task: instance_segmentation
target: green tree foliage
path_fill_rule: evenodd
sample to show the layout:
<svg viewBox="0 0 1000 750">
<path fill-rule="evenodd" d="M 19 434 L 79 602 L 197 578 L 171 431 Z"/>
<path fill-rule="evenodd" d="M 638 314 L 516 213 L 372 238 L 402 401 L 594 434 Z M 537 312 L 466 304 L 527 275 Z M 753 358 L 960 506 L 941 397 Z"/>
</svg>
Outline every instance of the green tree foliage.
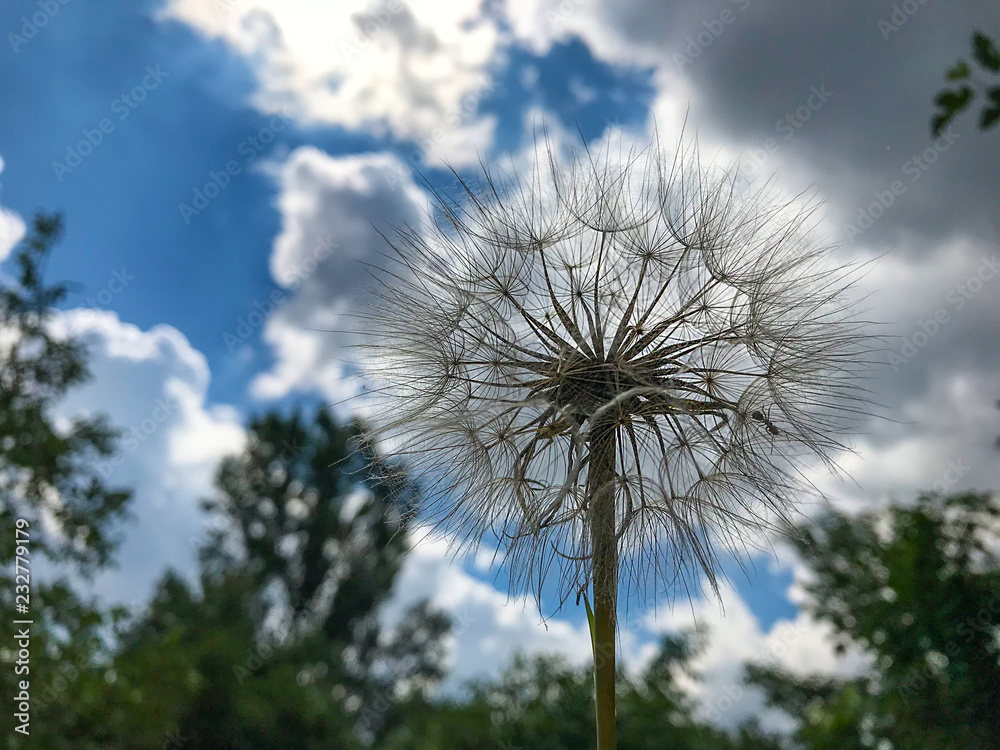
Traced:
<svg viewBox="0 0 1000 750">
<path fill-rule="evenodd" d="M 936 137 L 962 112 L 979 99 L 984 101 L 979 120 L 979 126 L 983 131 L 995 127 L 1000 120 L 1000 50 L 991 38 L 980 32 L 975 32 L 972 41 L 972 62 L 962 59 L 946 73 L 946 78 L 952 86 L 941 91 L 935 99 L 938 109 L 932 120 L 932 133 Z"/>
<path fill-rule="evenodd" d="M 224 460 L 217 476 L 218 496 L 204 504 L 207 510 L 225 521 L 226 528 L 205 548 L 203 557 L 211 570 L 238 564 L 249 569 L 260 589 L 273 586 L 281 598 L 274 603 L 285 610 L 292 630 L 315 624 L 331 642 L 350 639 L 359 632 L 377 628 L 376 608 L 386 597 L 409 545 L 405 533 L 408 516 L 407 491 L 381 483 L 378 459 L 362 453 L 360 424 L 340 425 L 326 410 L 320 410 L 310 425 L 297 414 L 287 418 L 273 412 L 250 422 L 248 447 L 242 455 Z"/>
<path fill-rule="evenodd" d="M 31 231 L 12 257 L 17 271 L 14 283 L 0 287 L 0 523 L 5 534 L 11 533 L 17 518 L 30 522 L 32 552 L 54 561 L 73 563 L 86 572 L 106 563 L 114 546 L 113 523 L 122 516 L 130 493 L 105 486 L 96 470 L 97 460 L 113 453 L 115 433 L 102 417 L 79 417 L 63 428 L 54 425 L 51 410 L 71 388 L 87 380 L 86 352 L 81 342 L 53 334 L 52 309 L 67 296 L 66 285 L 46 285 L 42 273 L 54 243 L 61 237 L 63 225 L 59 215 L 37 215 Z M 5 571 L 13 558 L 14 545 L 4 544 L 0 553 Z"/>
<path fill-rule="evenodd" d="M 221 579 L 203 579 L 201 593 L 173 574 L 163 579 L 145 616 L 126 633 L 114 665 L 114 685 L 106 690 L 107 702 L 101 712 L 108 717 L 107 732 L 99 746 L 127 750 L 151 750 L 174 746 L 191 750 L 253 748 L 257 750 L 355 748 L 352 718 L 339 702 L 331 699 L 331 682 L 322 671 L 316 654 L 298 644 L 289 644 L 276 633 L 261 632 L 265 608 L 250 576 L 234 573 Z"/>
<path fill-rule="evenodd" d="M 450 628 L 447 618 L 421 603 L 408 610 L 387 633 L 379 616 L 408 548 L 406 487 L 387 487 L 378 458 L 359 451 L 360 425 L 340 423 L 321 409 L 312 421 L 271 413 L 250 422 L 246 451 L 223 462 L 217 476 L 218 495 L 204 504 L 214 523 L 200 546 L 202 569 L 199 592 L 172 574 L 163 579 L 148 611 L 124 633 L 115 666 L 116 687 L 108 713 L 115 717 L 116 747 L 140 750 L 159 748 L 173 738 L 188 750 L 353 748 L 378 739 L 397 722 L 399 700 L 422 693 L 442 676 L 443 638 Z M 129 732 L 127 726 L 142 724 L 142 733 Z"/>
<path fill-rule="evenodd" d="M 45 265 L 64 228 L 59 215 L 41 214 L 35 217 L 29 234 L 14 251 L 5 275 L 0 278 L 0 531 L 0 605 L 7 614 L 14 612 L 15 596 L 30 587 L 27 618 L 32 620 L 29 671 L 15 672 L 16 651 L 7 649 L 14 634 L 5 632 L 0 691 L 10 700 L 19 693 L 21 680 L 28 680 L 31 699 L 30 739 L 12 730 L 10 706 L 0 747 L 80 748 L 71 739 L 94 717 L 90 710 L 103 691 L 103 665 L 110 657 L 103 634 L 116 613 L 103 613 L 94 603 L 80 598 L 62 575 L 91 575 L 108 563 L 116 543 L 116 522 L 124 517 L 130 492 L 104 484 L 96 469 L 97 462 L 115 451 L 115 433 L 103 417 L 81 417 L 57 426 L 52 412 L 66 393 L 89 378 L 85 348 L 77 339 L 57 334 L 54 307 L 66 297 L 66 286 L 44 282 Z M 14 561 L 18 543 L 26 549 L 30 574 L 17 578 Z M 14 534 L 18 518 L 27 522 L 28 540 Z M 37 576 L 44 567 L 49 572 L 44 581 Z"/>
<path fill-rule="evenodd" d="M 386 750 L 584 750 L 595 746 L 592 728 L 594 706 L 592 669 L 572 667 L 559 658 L 547 656 L 530 659 L 519 656 L 497 681 L 473 683 L 465 697 L 431 703 L 421 698 L 409 704 L 404 721 L 380 748 Z M 687 669 L 692 653 L 692 641 L 674 636 L 665 640 L 657 657 L 639 678 L 631 679 L 624 673 L 618 674 L 618 744 L 624 750 L 777 750 L 780 746 L 775 738 L 766 736 L 752 726 L 745 726 L 735 737 L 699 722 L 693 717 L 693 706 L 677 684 L 677 673 Z"/>
<path fill-rule="evenodd" d="M 920 750 L 996 748 L 1000 730 L 1000 562 L 995 551 L 1000 525 L 1000 507 L 992 496 L 972 493 L 945 497 L 924 494 L 916 504 L 854 517 L 832 512 L 816 524 L 800 530 L 799 550 L 814 574 L 810 589 L 813 614 L 834 626 L 840 647 L 859 646 L 872 655 L 873 666 L 865 676 L 854 680 L 802 679 L 759 666 L 750 670 L 750 680 L 764 688 L 773 703 L 801 721 L 796 739 L 811 750 L 870 748 L 885 740 L 893 747 Z"/>
</svg>

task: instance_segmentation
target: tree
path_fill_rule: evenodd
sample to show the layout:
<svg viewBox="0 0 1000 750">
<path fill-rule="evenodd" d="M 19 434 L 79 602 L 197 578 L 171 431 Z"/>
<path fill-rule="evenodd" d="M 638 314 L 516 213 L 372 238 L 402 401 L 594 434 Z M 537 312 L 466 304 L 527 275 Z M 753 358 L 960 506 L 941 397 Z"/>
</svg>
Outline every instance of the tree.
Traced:
<svg viewBox="0 0 1000 750">
<path fill-rule="evenodd" d="M 96 720 L 89 710 L 109 653 L 101 635 L 115 613 L 103 612 L 95 603 L 82 600 L 60 573 L 89 576 L 108 563 L 116 543 L 115 525 L 125 514 L 130 492 L 104 484 L 96 469 L 98 462 L 115 450 L 115 433 L 103 417 L 79 417 L 62 426 L 54 421 L 53 409 L 70 389 L 88 380 L 87 356 L 82 342 L 56 333 L 54 307 L 66 297 L 66 285 L 47 285 L 42 274 L 49 256 L 64 227 L 60 215 L 40 213 L 13 256 L 14 278 L 0 283 L 0 561 L 0 599 L 4 612 L 14 613 L 16 604 L 26 607 L 18 619 L 31 620 L 30 654 L 29 670 L 15 673 L 15 664 L 5 664 L 0 681 L 5 696 L 18 696 L 22 679 L 29 682 L 31 740 L 49 748 L 83 747 L 68 740 L 78 726 Z M 45 561 L 56 566 L 48 580 L 39 580 L 35 574 Z M 1 745 L 15 748 L 22 735 L 7 731 Z M 15 556 L 21 567 L 15 572 Z"/>
<path fill-rule="evenodd" d="M 31 550 L 54 561 L 72 563 L 89 572 L 107 563 L 116 540 L 110 535 L 114 522 L 123 516 L 130 492 L 106 486 L 96 470 L 97 459 L 113 454 L 115 433 L 103 417 L 78 417 L 63 429 L 52 421 L 52 409 L 71 388 L 87 380 L 86 354 L 82 342 L 52 333 L 53 307 L 66 297 L 66 285 L 46 286 L 42 273 L 53 244 L 61 237 L 63 226 L 60 216 L 40 214 L 35 218 L 32 230 L 13 257 L 18 271 L 15 284 L 0 288 L 0 363 L 0 525 L 9 534 L 18 518 L 26 520 L 31 529 Z M 5 565 L 13 561 L 13 545 L 7 544 L 0 554 Z"/>
<path fill-rule="evenodd" d="M 936 138 L 952 122 L 955 117 L 980 98 L 985 100 L 978 126 L 983 130 L 988 130 L 1000 123 L 1000 50 L 991 38 L 978 31 L 973 34 L 972 45 L 972 55 L 975 65 L 971 65 L 967 60 L 961 60 L 946 73 L 946 80 L 956 85 L 941 91 L 935 99 L 939 111 L 932 118 L 932 133 Z"/>
<path fill-rule="evenodd" d="M 404 721 L 379 750 L 527 750 L 532 747 L 547 750 L 590 750 L 596 745 L 588 723 L 593 709 L 593 675 L 588 669 L 573 667 L 557 656 L 528 657 L 518 656 L 498 679 L 471 684 L 466 697 L 429 703 L 422 698 L 409 704 Z M 732 735 L 697 721 L 693 716 L 694 705 L 677 684 L 677 673 L 688 669 L 697 643 L 684 635 L 665 638 L 659 653 L 644 673 L 633 679 L 623 672 L 617 674 L 618 700 L 618 743 L 625 750 L 779 750 L 778 741 L 749 725 Z"/>
<path fill-rule="evenodd" d="M 175 574 L 168 574 L 160 584 L 147 612 L 125 633 L 114 664 L 115 689 L 109 690 L 105 710 L 111 726 L 102 746 L 130 750 L 158 750 L 165 747 L 182 747 L 188 750 L 280 750 L 291 747 L 312 750 L 360 748 L 354 730 L 355 719 L 330 694 L 337 684 L 319 673 L 317 654 L 267 633 L 262 625 L 265 608 L 250 576 L 234 572 L 218 579 L 202 578 L 199 592 Z"/>
<path fill-rule="evenodd" d="M 274 412 L 250 423 L 250 442 L 243 456 L 223 462 L 218 475 L 219 497 L 205 505 L 232 525 L 233 533 L 220 532 L 218 542 L 205 547 L 208 569 L 229 559 L 225 541 L 236 541 L 236 560 L 248 568 L 258 588 L 272 590 L 278 595 L 269 604 L 269 614 L 280 613 L 285 631 L 295 638 L 315 641 L 317 647 L 336 653 L 350 652 L 350 659 L 337 658 L 341 673 L 335 676 L 347 690 L 345 700 L 355 700 L 367 709 L 385 702 L 399 683 L 421 687 L 442 677 L 440 640 L 451 625 L 445 616 L 420 603 L 407 613 L 394 640 L 384 641 L 378 610 L 388 596 L 409 546 L 407 530 L 418 488 L 405 476 L 387 466 L 364 440 L 365 430 L 359 422 L 342 425 L 326 410 L 319 410 L 310 425 L 297 414 L 285 419 Z M 374 713 L 364 711 L 365 730 L 379 734 L 392 715 L 386 707 Z"/>
<path fill-rule="evenodd" d="M 399 700 L 422 692 L 442 677 L 443 639 L 450 626 L 446 617 L 421 603 L 407 611 L 388 633 L 379 616 L 407 551 L 408 491 L 383 482 L 380 459 L 359 450 L 360 424 L 343 424 L 321 409 L 312 421 L 271 413 L 250 421 L 246 450 L 223 461 L 217 475 L 218 495 L 204 504 L 214 523 L 200 550 L 202 569 L 198 591 L 173 574 L 163 579 L 148 611 L 125 632 L 115 666 L 119 680 L 141 699 L 116 706 L 121 747 L 140 749 L 158 747 L 171 732 L 182 739 L 186 749 L 355 748 L 383 736 L 397 722 Z M 125 728 L 141 717 L 145 735 L 129 734 Z"/>
<path fill-rule="evenodd" d="M 816 750 L 873 747 L 883 740 L 909 750 L 956 748 L 983 750 L 995 748 L 1000 732 L 1000 564 L 995 545 L 1000 525 L 1000 506 L 991 495 L 968 493 L 947 497 L 923 494 L 915 505 L 862 514 L 858 519 L 834 511 L 812 526 L 800 529 L 798 548 L 815 576 L 809 586 L 811 613 L 834 626 L 840 647 L 861 646 L 874 659 L 871 673 L 855 679 L 799 678 L 760 666 L 750 669 L 751 681 L 763 687 L 773 703 L 801 721 L 796 736 L 803 746 Z"/>
</svg>

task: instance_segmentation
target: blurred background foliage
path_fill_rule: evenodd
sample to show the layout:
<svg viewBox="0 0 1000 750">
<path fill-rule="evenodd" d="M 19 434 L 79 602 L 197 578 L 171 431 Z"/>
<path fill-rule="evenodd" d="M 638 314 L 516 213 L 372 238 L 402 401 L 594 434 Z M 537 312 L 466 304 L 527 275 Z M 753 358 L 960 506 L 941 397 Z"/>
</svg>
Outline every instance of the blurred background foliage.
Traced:
<svg viewBox="0 0 1000 750">
<path fill-rule="evenodd" d="M 66 290 L 43 283 L 44 260 L 62 230 L 60 217 L 40 215 L 14 258 L 19 276 L 1 289 L 0 480 L 4 607 L 13 609 L 14 519 L 30 519 L 34 554 L 60 573 L 32 583 L 33 730 L 29 742 L 6 732 L 1 746 L 83 750 L 367 748 L 386 750 L 578 750 L 592 746 L 592 672 L 554 657 L 518 657 L 494 679 L 443 692 L 439 688 L 447 673 L 448 616 L 421 602 L 387 624 L 381 615 L 409 546 L 408 523 L 420 485 L 389 470 L 362 444 L 360 424 L 341 424 L 327 412 L 262 415 L 250 421 L 245 452 L 222 462 L 214 496 L 204 501 L 207 532 L 197 543 L 201 571 L 196 583 L 167 572 L 148 603 L 134 611 L 105 607 L 85 595 L 87 579 L 111 561 L 130 499 L 128 488 L 106 487 L 92 467 L 115 446 L 115 432 L 99 417 L 56 428 L 48 411 L 68 389 L 88 378 L 85 350 L 73 338 L 53 333 L 50 312 Z M 622 674 L 619 681 L 619 743 L 622 750 L 933 749 L 984 750 L 1000 746 L 1000 564 L 997 557 L 1000 508 L 992 495 L 971 493 L 949 496 L 929 495 L 876 512 L 849 515 L 831 510 L 790 536 L 809 569 L 809 612 L 831 627 L 840 648 L 864 651 L 871 668 L 851 680 L 787 674 L 767 663 L 748 666 L 743 691 L 753 685 L 795 725 L 790 736 L 772 736 L 753 723 L 726 732 L 706 720 L 681 685 L 681 678 L 698 679 L 691 666 L 704 634 L 683 632 L 664 639 L 651 663 L 638 675 Z M 0 671 L 5 696 L 16 693 L 11 663 Z"/>
</svg>

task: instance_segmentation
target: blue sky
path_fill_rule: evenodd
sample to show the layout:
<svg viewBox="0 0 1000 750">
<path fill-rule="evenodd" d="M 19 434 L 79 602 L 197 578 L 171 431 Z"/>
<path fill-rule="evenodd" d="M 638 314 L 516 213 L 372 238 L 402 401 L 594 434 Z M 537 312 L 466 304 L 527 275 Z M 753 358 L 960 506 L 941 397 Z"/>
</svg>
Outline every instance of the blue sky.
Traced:
<svg viewBox="0 0 1000 750">
<path fill-rule="evenodd" d="M 971 28 L 997 29 L 984 1 L 945 11 L 926 4 L 891 31 L 892 3 L 847 3 L 836 9 L 751 0 L 679 3 L 523 0 L 503 2 L 322 4 L 265 0 L 146 0 L 128 3 L 10 1 L 1 8 L 0 207 L 25 219 L 38 209 L 64 211 L 69 229 L 48 270 L 51 279 L 73 282 L 64 320 L 93 345 L 95 380 L 64 403 L 62 412 L 105 411 L 128 429 L 142 423 L 158 398 L 174 398 L 176 413 L 116 467 L 114 479 L 136 485 L 136 519 L 126 528 L 119 569 L 102 578 L 97 588 L 109 598 L 139 600 L 166 564 L 191 570 L 191 542 L 201 526 L 196 501 L 209 491 L 216 460 L 240 446 L 245 415 L 268 408 L 333 402 L 345 392 L 336 336 L 318 332 L 350 303 L 358 262 L 377 247 L 373 228 L 416 216 L 425 195 L 418 178 L 447 185 L 446 161 L 471 174 L 479 157 L 492 160 L 525 147 L 540 120 L 561 136 L 597 142 L 612 132 L 677 134 L 686 118 L 708 156 L 754 162 L 769 138 L 778 144 L 755 169 L 793 191 L 812 188 L 826 200 L 829 234 L 851 257 L 884 258 L 868 278 L 877 310 L 904 339 L 946 302 L 949 290 L 979 272 L 997 250 L 997 135 L 977 133 L 967 117 L 952 142 L 933 144 L 926 127 L 943 71 L 967 49 Z M 953 486 L 993 487 L 997 474 L 988 443 L 1000 427 L 988 407 L 1000 395 L 995 328 L 998 295 L 987 283 L 947 328 L 895 370 L 887 365 L 875 387 L 899 423 L 874 422 L 844 464 L 858 484 L 822 484 L 845 508 L 905 497 L 946 477 L 948 460 L 969 465 Z M 781 548 L 775 558 L 756 557 L 745 573 L 730 564 L 725 609 L 710 599 L 677 606 L 651 623 L 640 616 L 622 648 L 638 664 L 658 629 L 689 624 L 689 611 L 718 631 L 704 662 L 711 692 L 731 678 L 739 661 L 787 645 L 788 658 L 829 670 L 850 668 L 832 657 L 825 634 L 798 609 L 803 571 L 789 551 Z M 511 620 L 502 576 L 467 561 L 456 568 L 432 544 L 412 562 L 414 594 L 447 585 L 474 603 L 472 623 L 457 645 L 458 675 L 474 674 L 477 644 L 496 643 L 482 663 L 498 663 L 517 647 L 587 656 L 582 613 L 562 611 L 546 631 L 530 608 Z M 928 147 L 935 160 L 872 228 L 856 236 L 845 228 Z M 234 161 L 226 187 L 193 217 L 180 210 Z M 235 351 L 230 339 L 275 290 L 281 293 L 280 311 L 254 325 Z M 311 274 L 295 274 L 323 236 L 334 236 L 338 249 Z M 69 172 L 59 167 L 87 136 L 101 131 L 101 142 Z M 808 104 L 812 86 L 833 91 L 820 108 Z M 797 119 L 794 131 L 778 124 L 791 114 Z M 47 21 L 29 38 L 34 17 Z"/>
</svg>

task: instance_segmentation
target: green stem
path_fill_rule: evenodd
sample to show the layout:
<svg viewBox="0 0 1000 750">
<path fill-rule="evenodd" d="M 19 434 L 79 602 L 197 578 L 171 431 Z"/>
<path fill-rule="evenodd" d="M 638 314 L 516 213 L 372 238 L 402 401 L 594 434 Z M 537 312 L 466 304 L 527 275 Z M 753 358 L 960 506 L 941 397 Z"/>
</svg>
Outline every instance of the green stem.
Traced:
<svg viewBox="0 0 1000 750">
<path fill-rule="evenodd" d="M 590 461 L 587 491 L 591 510 L 592 562 L 594 610 L 595 698 L 597 734 L 597 750 L 616 750 L 616 699 L 615 695 L 616 647 L 616 617 L 618 570 L 618 555 L 616 535 L 615 494 L 616 429 L 614 424 L 606 422 L 594 426 L 590 442 Z"/>
</svg>

